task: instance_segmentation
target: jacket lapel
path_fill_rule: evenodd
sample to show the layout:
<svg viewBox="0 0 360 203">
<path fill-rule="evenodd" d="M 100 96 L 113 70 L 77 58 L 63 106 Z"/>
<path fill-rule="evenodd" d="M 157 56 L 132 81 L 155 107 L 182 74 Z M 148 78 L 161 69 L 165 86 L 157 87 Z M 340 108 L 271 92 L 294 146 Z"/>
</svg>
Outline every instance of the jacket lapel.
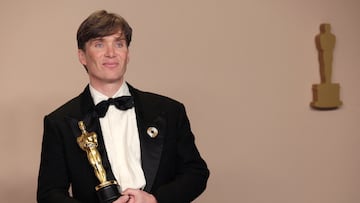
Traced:
<svg viewBox="0 0 360 203">
<path fill-rule="evenodd" d="M 148 107 L 146 97 L 144 93 L 134 88 L 128 84 L 131 94 L 134 98 L 135 108 L 141 148 L 141 156 L 142 166 L 146 180 L 146 185 L 144 190 L 149 192 L 152 187 L 158 170 L 163 149 L 163 145 L 166 133 L 166 117 L 164 113 L 156 111 L 156 109 Z M 152 130 L 158 132 L 149 132 Z"/>
<path fill-rule="evenodd" d="M 78 124 L 79 121 L 83 121 L 86 127 L 87 132 L 94 132 L 97 134 L 98 144 L 97 148 L 101 156 L 103 166 L 106 172 L 108 180 L 115 180 L 107 154 L 99 120 L 94 112 L 94 103 L 90 93 L 89 86 L 87 86 L 83 92 L 79 96 L 79 104 L 78 109 L 74 109 L 74 112 L 78 112 L 80 113 L 75 113 L 66 119 L 70 125 L 72 132 L 72 134 L 76 137 L 80 136 L 81 134 Z M 87 152 L 83 152 L 85 156 Z"/>
</svg>

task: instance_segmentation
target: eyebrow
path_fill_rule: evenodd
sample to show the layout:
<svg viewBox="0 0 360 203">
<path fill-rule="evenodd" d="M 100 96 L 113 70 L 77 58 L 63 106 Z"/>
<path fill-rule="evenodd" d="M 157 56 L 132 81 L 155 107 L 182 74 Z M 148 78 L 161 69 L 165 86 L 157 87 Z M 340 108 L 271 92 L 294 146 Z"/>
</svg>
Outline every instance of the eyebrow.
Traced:
<svg viewBox="0 0 360 203">
<path fill-rule="evenodd" d="M 97 38 L 93 38 L 88 41 L 91 43 L 97 41 L 103 41 L 104 40 L 103 37 L 95 37 Z"/>
<path fill-rule="evenodd" d="M 121 36 L 119 37 L 118 38 L 117 36 L 116 41 L 120 41 L 125 40 L 126 42 L 126 38 Z"/>
<path fill-rule="evenodd" d="M 101 37 L 97 37 L 89 40 L 89 42 L 99 41 L 103 41 L 105 36 Z M 126 42 L 126 39 L 124 35 L 119 35 L 121 36 L 115 37 L 116 42 L 117 41 L 125 40 Z"/>
</svg>

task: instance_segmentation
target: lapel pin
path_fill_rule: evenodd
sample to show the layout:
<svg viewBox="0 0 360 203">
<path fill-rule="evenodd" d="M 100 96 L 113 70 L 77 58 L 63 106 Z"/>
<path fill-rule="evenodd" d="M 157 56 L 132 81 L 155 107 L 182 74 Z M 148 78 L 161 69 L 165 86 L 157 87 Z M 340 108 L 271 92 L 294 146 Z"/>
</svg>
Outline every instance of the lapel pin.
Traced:
<svg viewBox="0 0 360 203">
<path fill-rule="evenodd" d="M 149 127 L 147 130 L 147 134 L 152 138 L 153 138 L 157 137 L 158 133 L 158 132 L 157 128 L 153 127 Z"/>
</svg>

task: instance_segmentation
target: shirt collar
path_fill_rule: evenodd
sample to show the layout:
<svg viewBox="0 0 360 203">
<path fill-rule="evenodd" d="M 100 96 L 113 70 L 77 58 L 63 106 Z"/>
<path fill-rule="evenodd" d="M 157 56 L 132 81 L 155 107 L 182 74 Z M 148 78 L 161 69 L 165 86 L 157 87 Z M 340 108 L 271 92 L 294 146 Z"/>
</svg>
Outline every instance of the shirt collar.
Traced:
<svg viewBox="0 0 360 203">
<path fill-rule="evenodd" d="M 109 97 L 103 94 L 90 85 L 89 83 L 89 87 L 90 93 L 93 99 L 95 105 L 96 105 L 102 101 L 104 100 L 108 100 L 109 98 Z M 112 97 L 113 98 L 123 96 L 129 96 L 131 95 L 127 84 L 128 83 L 124 82 L 123 83 L 118 90 Z"/>
</svg>

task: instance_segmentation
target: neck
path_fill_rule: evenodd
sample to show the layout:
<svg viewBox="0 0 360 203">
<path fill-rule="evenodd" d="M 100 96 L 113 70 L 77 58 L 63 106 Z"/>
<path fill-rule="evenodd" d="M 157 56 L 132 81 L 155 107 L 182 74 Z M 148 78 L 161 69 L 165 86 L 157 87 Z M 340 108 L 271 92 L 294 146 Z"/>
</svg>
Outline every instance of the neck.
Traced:
<svg viewBox="0 0 360 203">
<path fill-rule="evenodd" d="M 98 91 L 103 94 L 107 96 L 107 97 L 111 97 L 119 90 L 123 83 L 123 80 L 120 81 L 115 83 L 111 83 L 101 84 L 100 85 L 91 81 L 90 82 L 91 86 Z"/>
</svg>

